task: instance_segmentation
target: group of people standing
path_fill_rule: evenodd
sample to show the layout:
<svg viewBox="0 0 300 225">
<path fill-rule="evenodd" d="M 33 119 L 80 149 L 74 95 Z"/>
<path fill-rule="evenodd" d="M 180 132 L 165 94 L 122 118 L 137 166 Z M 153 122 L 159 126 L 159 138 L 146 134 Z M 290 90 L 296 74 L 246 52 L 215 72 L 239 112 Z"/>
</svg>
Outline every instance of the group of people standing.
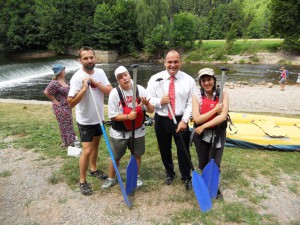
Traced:
<svg viewBox="0 0 300 225">
<path fill-rule="evenodd" d="M 135 150 L 134 154 L 138 167 L 137 187 L 143 186 L 143 182 L 140 176 L 141 158 L 145 151 L 145 139 L 146 129 L 143 120 L 146 111 L 150 113 L 155 112 L 154 119 L 154 127 L 161 157 L 166 172 L 165 183 L 171 185 L 176 176 L 172 154 L 172 138 L 174 139 L 177 150 L 178 162 L 181 179 L 187 190 L 191 188 L 191 169 L 187 155 L 190 157 L 190 137 L 191 132 L 188 126 L 188 121 L 193 118 L 195 125 L 195 133 L 193 137 L 198 157 L 199 169 L 202 170 L 212 157 L 211 146 L 215 146 L 216 155 L 215 160 L 219 168 L 221 161 L 226 137 L 226 129 L 219 129 L 219 127 L 225 127 L 229 104 L 227 92 L 223 92 L 223 101 L 219 102 L 220 92 L 213 69 L 205 68 L 199 71 L 198 75 L 199 89 L 193 77 L 180 70 L 182 65 L 181 56 L 177 50 L 171 50 L 166 53 L 164 62 L 165 70 L 152 76 L 148 82 L 147 88 L 137 85 L 136 109 L 132 111 L 133 91 L 133 82 L 130 74 L 124 66 L 118 67 L 115 71 L 115 77 L 118 83 L 117 87 L 113 88 L 102 69 L 95 68 L 96 58 L 94 50 L 89 47 L 82 47 L 79 52 L 79 60 L 83 66 L 72 76 L 69 87 L 61 82 L 54 84 L 61 89 L 65 86 L 67 90 L 67 104 L 72 108 L 76 106 L 76 118 L 83 149 L 79 162 L 80 174 L 80 190 L 82 194 L 89 195 L 93 193 L 92 189 L 86 181 L 86 174 L 89 167 L 89 175 L 106 180 L 101 187 L 105 189 L 116 184 L 114 167 L 110 160 L 108 177 L 104 172 L 97 169 L 96 164 L 101 133 L 100 125 L 91 96 L 88 85 L 90 85 L 103 121 L 104 119 L 104 95 L 108 95 L 108 117 L 113 122 L 110 131 L 110 142 L 117 166 L 128 148 L 132 148 L 130 142 L 134 141 Z M 47 87 L 45 93 L 53 102 L 54 113 L 58 114 L 54 109 L 60 100 L 57 96 L 61 95 Z M 70 126 L 68 138 L 64 137 L 66 131 L 61 129 L 63 144 L 69 146 L 75 136 L 73 127 Z M 136 120 L 135 132 L 134 139 L 128 125 L 132 120 Z M 216 129 L 219 136 L 217 143 L 213 142 Z M 186 149 L 189 154 L 184 154 Z M 58 119 L 59 125 L 62 121 Z"/>
</svg>

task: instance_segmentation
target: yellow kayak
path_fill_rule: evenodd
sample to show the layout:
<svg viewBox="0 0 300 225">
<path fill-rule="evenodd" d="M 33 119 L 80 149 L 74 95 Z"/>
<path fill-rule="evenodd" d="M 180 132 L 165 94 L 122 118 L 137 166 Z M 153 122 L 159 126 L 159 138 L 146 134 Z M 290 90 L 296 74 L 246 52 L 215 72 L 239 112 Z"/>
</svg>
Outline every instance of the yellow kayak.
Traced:
<svg viewBox="0 0 300 225">
<path fill-rule="evenodd" d="M 233 125 L 228 126 L 227 131 L 227 136 L 226 145 L 246 148 L 265 149 L 274 149 L 292 151 L 300 151 L 300 119 L 293 118 L 289 118 L 274 116 L 258 115 L 254 114 L 238 113 L 230 112 L 230 117 L 232 121 Z"/>
</svg>

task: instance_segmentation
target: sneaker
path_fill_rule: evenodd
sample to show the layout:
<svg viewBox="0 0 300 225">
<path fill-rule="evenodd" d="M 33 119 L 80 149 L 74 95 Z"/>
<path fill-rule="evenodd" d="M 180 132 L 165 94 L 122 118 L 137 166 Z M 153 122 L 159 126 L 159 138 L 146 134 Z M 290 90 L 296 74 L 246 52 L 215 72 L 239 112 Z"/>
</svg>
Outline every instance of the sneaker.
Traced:
<svg viewBox="0 0 300 225">
<path fill-rule="evenodd" d="M 107 178 L 105 182 L 101 187 L 103 189 L 107 189 L 113 186 L 117 183 L 115 179 L 109 178 Z"/>
<path fill-rule="evenodd" d="M 99 179 L 107 179 L 108 177 L 104 172 L 100 170 L 97 170 L 93 172 L 91 171 L 89 171 L 89 175 L 93 177 L 95 177 Z"/>
<path fill-rule="evenodd" d="M 142 186 L 143 186 L 143 181 L 142 181 L 140 176 L 138 176 L 137 179 L 137 188 L 138 188 Z"/>
<path fill-rule="evenodd" d="M 67 147 L 63 142 L 60 146 L 60 148 L 65 149 Z"/>
<path fill-rule="evenodd" d="M 80 183 L 80 190 L 81 194 L 85 195 L 89 195 L 93 194 L 93 192 L 91 188 L 87 182 L 83 182 L 85 183 Z"/>
</svg>

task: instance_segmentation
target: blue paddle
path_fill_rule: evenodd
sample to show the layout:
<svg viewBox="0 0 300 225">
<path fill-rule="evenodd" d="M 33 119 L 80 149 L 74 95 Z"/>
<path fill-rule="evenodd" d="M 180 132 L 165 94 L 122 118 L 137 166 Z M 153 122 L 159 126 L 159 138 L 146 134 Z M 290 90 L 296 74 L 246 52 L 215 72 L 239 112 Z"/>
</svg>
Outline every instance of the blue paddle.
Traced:
<svg viewBox="0 0 300 225">
<path fill-rule="evenodd" d="M 202 177 L 206 185 L 211 199 L 215 199 L 216 198 L 219 185 L 219 181 L 220 173 L 219 167 L 217 165 L 214 160 L 216 152 L 216 147 L 215 147 L 218 140 L 218 134 L 217 136 L 214 132 L 212 140 L 212 145 L 211 149 L 212 153 L 212 157 L 210 161 L 205 167 L 203 170 L 202 175 Z"/>
<path fill-rule="evenodd" d="M 138 168 L 137 162 L 134 156 L 134 148 L 135 128 L 135 120 L 132 120 L 132 128 L 131 147 L 131 153 L 130 160 L 127 167 L 126 174 L 126 191 L 127 195 L 128 195 L 132 194 L 135 189 L 137 188 L 137 184 Z M 133 69 L 133 93 L 132 106 L 132 110 L 135 111 L 136 105 L 136 98 L 137 78 L 137 70 L 138 64 L 135 64 L 131 66 Z"/>
<path fill-rule="evenodd" d="M 206 212 L 210 210 L 212 208 L 212 204 L 208 190 L 206 185 L 204 181 L 200 175 L 196 172 L 192 163 L 191 158 L 186 148 L 181 132 L 178 133 L 178 134 L 182 144 L 185 153 L 192 171 L 192 184 L 194 192 L 200 208 L 202 212 Z M 173 112 L 171 108 L 171 106 L 168 102 L 168 108 L 171 114 L 174 123 L 177 128 L 177 122 Z M 160 81 L 164 80 L 161 78 L 159 78 L 155 81 L 158 81 L 162 91 L 164 95 L 165 93 L 164 89 Z"/>
<path fill-rule="evenodd" d="M 204 168 L 202 173 L 202 177 L 207 187 L 211 199 L 215 199 L 217 195 L 219 184 L 220 170 L 218 166 L 215 162 L 216 150 L 216 143 L 218 143 L 219 135 L 218 133 L 219 127 L 218 125 L 212 137 L 212 146 L 210 150 L 212 155 L 211 158 L 210 162 Z M 223 91 L 225 79 L 225 71 L 229 69 L 225 68 L 220 68 L 222 71 L 221 88 L 220 92 L 219 101 L 221 104 L 223 101 Z"/>
<path fill-rule="evenodd" d="M 111 149 L 111 146 L 107 136 L 105 128 L 102 122 L 100 114 L 95 101 L 93 93 L 92 94 L 93 90 L 91 88 L 90 83 L 89 85 L 89 89 L 94 105 L 100 122 L 100 126 L 107 146 L 110 156 L 111 160 L 112 160 L 113 164 L 117 177 L 121 190 L 124 200 L 126 204 L 130 209 L 132 205 L 128 198 L 127 194 L 126 194 L 122 180 L 117 167 L 113 153 Z"/>
</svg>

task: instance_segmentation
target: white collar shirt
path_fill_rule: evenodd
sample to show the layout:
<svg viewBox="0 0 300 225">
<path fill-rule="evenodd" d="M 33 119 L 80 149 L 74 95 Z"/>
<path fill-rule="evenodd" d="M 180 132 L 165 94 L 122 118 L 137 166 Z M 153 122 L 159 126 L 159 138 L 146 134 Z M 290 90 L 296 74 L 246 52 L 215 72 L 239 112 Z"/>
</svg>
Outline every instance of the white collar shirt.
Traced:
<svg viewBox="0 0 300 225">
<path fill-rule="evenodd" d="M 195 92 L 196 88 L 196 84 L 194 79 L 189 75 L 179 70 L 175 77 L 174 81 L 175 85 L 175 116 L 182 116 L 182 120 L 187 123 L 191 116 L 192 112 L 192 97 Z M 165 70 L 156 74 L 152 76 L 148 82 L 147 91 L 150 98 L 150 103 L 155 107 L 155 111 L 158 115 L 168 117 L 168 108 L 167 104 L 161 106 L 161 99 L 164 94 L 168 94 L 169 90 L 170 77 L 169 73 Z M 157 81 L 158 79 L 162 79 L 161 81 Z"/>
</svg>

